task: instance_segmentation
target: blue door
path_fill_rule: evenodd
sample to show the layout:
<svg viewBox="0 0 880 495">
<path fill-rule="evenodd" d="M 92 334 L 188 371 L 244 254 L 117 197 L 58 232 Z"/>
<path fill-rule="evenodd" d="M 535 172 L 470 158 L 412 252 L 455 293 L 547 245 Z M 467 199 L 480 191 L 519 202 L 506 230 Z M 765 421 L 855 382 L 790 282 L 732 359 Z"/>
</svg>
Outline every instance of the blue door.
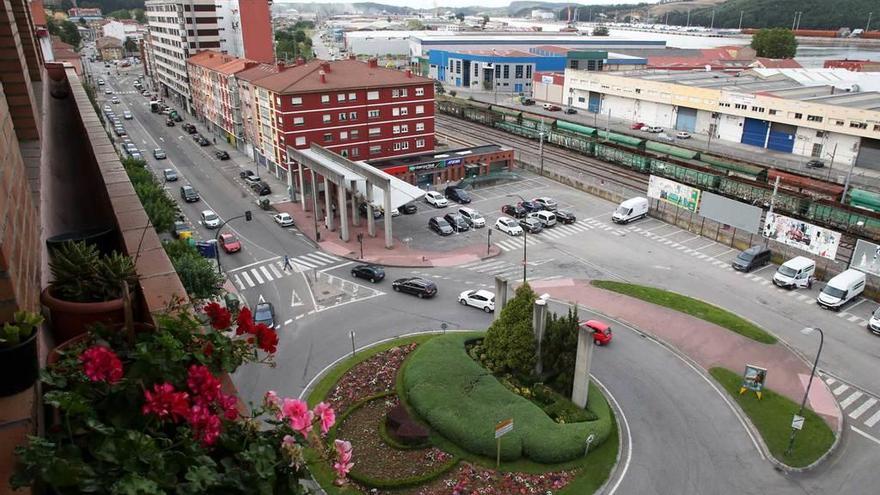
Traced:
<svg viewBox="0 0 880 495">
<path fill-rule="evenodd" d="M 743 127 L 743 131 L 741 139 L 741 143 L 764 148 L 769 127 L 769 122 L 758 119 L 746 118 Z"/>
<path fill-rule="evenodd" d="M 456 77 L 455 80 L 455 85 L 458 87 L 462 86 L 461 85 L 461 79 L 460 77 Z"/>
<path fill-rule="evenodd" d="M 692 108 L 684 107 L 678 107 L 676 119 L 675 129 L 691 132 L 695 131 L 697 115 L 697 110 Z"/>
<path fill-rule="evenodd" d="M 788 125 L 773 123 L 770 129 L 767 145 L 768 149 L 790 153 L 793 151 L 793 147 L 795 140 L 796 127 Z"/>
<path fill-rule="evenodd" d="M 521 83 L 515 83 L 514 86 L 514 92 L 519 93 L 523 91 L 523 84 Z"/>
<path fill-rule="evenodd" d="M 588 107 L 588 111 L 595 113 L 599 113 L 601 109 L 601 97 L 599 93 L 594 92 L 590 92 L 589 97 Z"/>
</svg>

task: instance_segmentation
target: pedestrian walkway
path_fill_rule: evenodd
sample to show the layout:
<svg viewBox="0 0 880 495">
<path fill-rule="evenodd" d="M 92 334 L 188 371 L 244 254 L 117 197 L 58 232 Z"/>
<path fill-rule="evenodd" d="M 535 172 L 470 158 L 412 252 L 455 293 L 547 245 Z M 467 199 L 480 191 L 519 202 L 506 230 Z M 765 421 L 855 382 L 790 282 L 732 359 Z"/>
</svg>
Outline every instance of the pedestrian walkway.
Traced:
<svg viewBox="0 0 880 495">
<path fill-rule="evenodd" d="M 590 231 L 594 229 L 606 231 L 618 236 L 622 236 L 626 234 L 626 230 L 613 226 L 607 224 L 601 220 L 593 219 L 586 219 L 567 225 L 559 223 L 552 227 L 546 228 L 539 233 L 526 235 L 526 243 L 527 247 L 538 245 L 547 240 L 559 240 L 574 235 Z M 495 243 L 504 252 L 522 250 L 523 242 L 521 237 L 511 237 Z"/>
<path fill-rule="evenodd" d="M 880 435 L 880 399 L 867 392 L 860 390 L 854 386 L 830 376 L 823 376 L 824 381 L 838 399 L 840 407 L 848 417 L 851 426 L 862 427 L 872 431 L 874 436 Z"/>
<path fill-rule="evenodd" d="M 294 270 L 284 270 L 284 259 L 280 257 L 274 258 L 243 267 L 234 269 L 227 272 L 240 290 L 251 288 L 288 276 L 294 273 L 331 266 L 344 262 L 339 258 L 320 251 L 315 251 L 310 253 L 288 258 Z"/>
</svg>

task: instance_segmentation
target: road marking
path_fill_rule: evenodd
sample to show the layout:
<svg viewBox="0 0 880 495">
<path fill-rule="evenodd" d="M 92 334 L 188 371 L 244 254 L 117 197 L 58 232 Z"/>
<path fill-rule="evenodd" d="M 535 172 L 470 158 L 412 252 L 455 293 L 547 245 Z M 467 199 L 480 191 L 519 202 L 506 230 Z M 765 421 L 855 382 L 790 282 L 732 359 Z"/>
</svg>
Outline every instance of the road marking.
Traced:
<svg viewBox="0 0 880 495">
<path fill-rule="evenodd" d="M 271 281 L 274 279 L 273 278 L 269 272 L 265 265 L 259 267 L 264 276 L 266 277 L 267 281 Z"/>
<path fill-rule="evenodd" d="M 849 306 L 848 310 L 851 310 L 863 303 L 868 299 L 862 298 L 859 301 L 854 304 L 850 306 Z"/>
<path fill-rule="evenodd" d="M 283 275 L 279 270 L 274 264 L 269 264 L 271 265 L 268 265 L 272 272 L 275 274 L 276 278 L 282 278 Z"/>
<path fill-rule="evenodd" d="M 768 264 L 758 269 L 753 271 L 752 273 L 755 273 L 760 272 L 760 271 L 773 266 L 773 265 Z"/>
<path fill-rule="evenodd" d="M 344 263 L 343 263 L 320 270 L 321 273 L 334 270 L 348 265 L 354 264 L 354 262 L 353 261 L 349 261 Z"/>
<path fill-rule="evenodd" d="M 840 385 L 840 386 L 833 390 L 833 394 L 835 395 L 839 395 L 841 394 L 850 388 L 849 385 L 843 384 Z"/>
<path fill-rule="evenodd" d="M 870 398 L 849 414 L 849 417 L 853 419 L 857 419 L 866 412 L 875 404 L 878 402 L 876 398 Z"/>
<path fill-rule="evenodd" d="M 341 261 L 340 260 L 340 258 L 333 256 L 323 252 L 317 251 L 308 254 L 319 259 L 323 258 L 331 262 Z"/>
<path fill-rule="evenodd" d="M 862 319 L 858 316 L 853 315 L 846 319 L 849 320 L 847 321 L 854 322 Z"/>
<path fill-rule="evenodd" d="M 880 422 L 880 410 L 879 410 L 873 414 L 870 418 L 864 421 L 864 424 L 869 427 L 873 427 L 879 420 Z"/>
<path fill-rule="evenodd" d="M 245 287 L 239 276 L 236 274 L 234 277 L 236 283 L 239 287 L 240 290 L 244 290 L 246 288 Z"/>
<path fill-rule="evenodd" d="M 709 247 L 716 244 L 714 241 L 712 242 L 710 242 L 707 244 L 698 248 L 694 248 L 695 251 L 699 251 L 707 247 Z"/>
<path fill-rule="evenodd" d="M 859 391 L 855 391 L 846 398 L 840 404 L 841 409 L 846 409 L 851 405 L 857 400 L 863 396 L 863 393 Z"/>
<path fill-rule="evenodd" d="M 291 258 L 291 261 L 296 264 L 303 266 L 307 268 L 317 268 L 317 266 L 310 263 L 306 261 L 299 257 L 297 258 Z"/>
<path fill-rule="evenodd" d="M 250 270 L 250 272 L 254 277 L 258 284 L 262 284 L 265 282 L 259 274 L 256 268 Z"/>
<path fill-rule="evenodd" d="M 253 288 L 255 285 L 249 276 L 247 272 L 242 272 L 241 274 L 242 276 L 250 287 Z"/>
<path fill-rule="evenodd" d="M 829 386 L 833 385 L 837 381 L 836 379 L 832 377 L 829 377 L 825 379 L 826 384 Z"/>
<path fill-rule="evenodd" d="M 868 439 L 880 445 L 880 440 L 864 432 L 853 426 L 851 426 L 851 429 L 855 432 Z"/>
<path fill-rule="evenodd" d="M 317 264 L 319 266 L 325 265 L 329 262 L 331 263 L 337 260 L 332 260 L 328 261 L 328 260 L 318 256 L 313 255 L 316 253 L 307 253 L 297 257 L 300 259 L 308 262 Z"/>
<path fill-rule="evenodd" d="M 294 321 L 292 320 L 294 319 L 289 319 L 285 321 L 283 325 L 286 326 Z"/>
<path fill-rule="evenodd" d="M 270 258 L 245 265 L 228 271 L 228 272 L 233 273 L 231 272 L 236 272 L 258 265 L 280 259 L 282 256 L 275 256 L 277 257 Z"/>
</svg>

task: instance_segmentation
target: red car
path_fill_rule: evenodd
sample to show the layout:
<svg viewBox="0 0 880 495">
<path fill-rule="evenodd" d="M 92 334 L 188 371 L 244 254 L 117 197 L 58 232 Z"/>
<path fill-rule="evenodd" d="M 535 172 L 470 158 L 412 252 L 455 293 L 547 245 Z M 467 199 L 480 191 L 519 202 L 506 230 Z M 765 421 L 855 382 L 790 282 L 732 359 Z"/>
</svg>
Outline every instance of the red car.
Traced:
<svg viewBox="0 0 880 495">
<path fill-rule="evenodd" d="M 638 122 L 631 125 L 630 128 L 633 130 L 640 130 L 646 124 Z"/>
<path fill-rule="evenodd" d="M 237 237 L 230 233 L 225 233 L 220 235 L 219 240 L 219 244 L 227 254 L 230 254 L 241 250 L 241 244 Z"/>
<path fill-rule="evenodd" d="M 594 345 L 606 345 L 612 341 L 612 332 L 611 327 L 603 322 L 596 320 L 589 320 L 581 323 L 580 325 L 593 333 Z"/>
</svg>

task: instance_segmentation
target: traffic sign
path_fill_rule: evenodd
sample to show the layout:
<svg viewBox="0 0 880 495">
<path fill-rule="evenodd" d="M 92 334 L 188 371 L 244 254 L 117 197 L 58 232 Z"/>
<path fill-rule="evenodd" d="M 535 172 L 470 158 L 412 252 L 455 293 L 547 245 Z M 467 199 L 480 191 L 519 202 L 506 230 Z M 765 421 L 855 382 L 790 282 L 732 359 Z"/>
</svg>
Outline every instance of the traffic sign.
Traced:
<svg viewBox="0 0 880 495">
<path fill-rule="evenodd" d="M 510 419 L 506 419 L 498 422 L 495 427 L 495 438 L 497 439 L 508 433 L 513 430 L 513 420 L 511 417 Z"/>
<path fill-rule="evenodd" d="M 796 414 L 794 415 L 793 416 L 792 423 L 791 425 L 793 429 L 798 430 L 802 430 L 804 423 L 805 418 Z"/>
</svg>

